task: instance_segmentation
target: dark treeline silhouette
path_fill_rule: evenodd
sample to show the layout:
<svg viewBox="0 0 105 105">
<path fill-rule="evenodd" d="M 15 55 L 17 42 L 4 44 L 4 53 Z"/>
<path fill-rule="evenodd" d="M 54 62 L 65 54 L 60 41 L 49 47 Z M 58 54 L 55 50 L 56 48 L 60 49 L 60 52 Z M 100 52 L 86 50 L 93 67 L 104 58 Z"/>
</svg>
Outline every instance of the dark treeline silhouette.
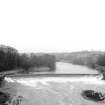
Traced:
<svg viewBox="0 0 105 105">
<path fill-rule="evenodd" d="M 12 69 L 15 69 L 17 67 L 17 63 L 19 54 L 17 50 L 13 48 L 8 46 L 2 46 L 4 45 L 0 46 L 0 71 L 4 71 Z"/>
<path fill-rule="evenodd" d="M 105 54 L 103 54 L 99 56 L 97 62 L 96 63 L 101 66 L 105 66 Z"/>
<path fill-rule="evenodd" d="M 96 62 L 96 69 L 101 73 L 104 75 L 104 80 L 105 78 L 105 54 L 103 54 L 99 56 Z"/>
<path fill-rule="evenodd" d="M 15 48 L 8 46 L 1 45 L 0 48 L 0 72 L 3 71 L 14 70 L 19 69 L 23 69 L 25 71 L 29 72 L 30 67 L 31 68 L 40 67 L 48 67 L 49 69 L 49 71 L 54 71 L 55 69 L 55 64 L 56 60 L 54 55 L 44 54 L 40 54 L 40 55 L 33 53 L 28 54 L 26 53 L 19 53 Z"/>
</svg>

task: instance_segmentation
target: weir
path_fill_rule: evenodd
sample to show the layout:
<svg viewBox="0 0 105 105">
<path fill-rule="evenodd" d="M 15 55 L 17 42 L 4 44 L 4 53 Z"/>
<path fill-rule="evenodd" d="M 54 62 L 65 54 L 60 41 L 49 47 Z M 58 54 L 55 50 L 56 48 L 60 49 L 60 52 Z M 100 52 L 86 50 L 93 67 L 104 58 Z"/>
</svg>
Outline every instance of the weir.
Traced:
<svg viewBox="0 0 105 105">
<path fill-rule="evenodd" d="M 100 75 L 80 74 L 59 74 L 39 73 L 41 74 L 37 74 L 31 75 L 33 74 L 15 75 L 7 75 L 4 80 L 5 84 L 3 88 L 0 91 L 8 95 L 9 93 L 9 97 L 7 103 L 9 103 L 8 105 L 47 105 L 86 105 L 105 105 L 104 100 L 102 103 L 98 102 L 94 102 L 93 100 L 89 100 L 89 98 L 84 98 L 84 96 L 82 96 L 82 93 L 87 90 L 92 90 L 92 91 L 104 94 L 105 92 L 105 81 L 103 80 L 101 80 L 101 76 Z"/>
</svg>

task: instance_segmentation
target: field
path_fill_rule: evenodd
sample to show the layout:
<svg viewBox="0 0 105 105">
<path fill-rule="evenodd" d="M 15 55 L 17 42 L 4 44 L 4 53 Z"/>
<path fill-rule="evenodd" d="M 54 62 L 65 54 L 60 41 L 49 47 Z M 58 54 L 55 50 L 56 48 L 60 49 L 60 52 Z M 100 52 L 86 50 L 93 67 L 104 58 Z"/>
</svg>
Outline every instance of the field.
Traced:
<svg viewBox="0 0 105 105">
<path fill-rule="evenodd" d="M 1 91 L 7 93 L 11 95 L 11 97 L 9 101 L 7 101 L 7 105 L 105 105 L 105 103 L 103 102 L 96 102 L 89 100 L 83 98 L 81 94 L 83 90 L 91 89 L 95 91 L 102 92 L 104 95 L 105 93 L 105 82 L 102 80 L 99 79 L 101 78 L 95 75 L 88 75 L 80 76 L 82 75 L 75 76 L 77 75 L 71 76 L 73 75 L 65 75 L 61 74 L 63 75 L 41 75 L 43 76 L 35 75 L 37 76 L 33 75 L 27 76 L 28 75 L 22 76 L 16 76 L 6 77 L 5 79 L 5 83 L 1 89 Z"/>
</svg>

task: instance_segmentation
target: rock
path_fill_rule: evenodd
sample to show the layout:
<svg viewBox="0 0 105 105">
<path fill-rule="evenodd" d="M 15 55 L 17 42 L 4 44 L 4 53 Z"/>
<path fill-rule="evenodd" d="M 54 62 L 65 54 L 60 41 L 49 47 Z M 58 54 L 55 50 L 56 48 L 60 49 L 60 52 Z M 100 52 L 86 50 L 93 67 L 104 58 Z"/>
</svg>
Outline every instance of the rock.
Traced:
<svg viewBox="0 0 105 105">
<path fill-rule="evenodd" d="M 0 88 L 1 88 L 5 78 L 5 75 L 0 75 Z"/>
<path fill-rule="evenodd" d="M 0 92 L 0 105 L 1 105 L 5 103 L 9 100 L 9 95 L 6 93 Z"/>
<path fill-rule="evenodd" d="M 100 93 L 102 92 L 97 92 L 93 90 L 86 90 L 82 92 L 82 96 L 86 99 L 91 100 L 96 102 L 100 102 L 105 100 L 105 94 Z"/>
</svg>

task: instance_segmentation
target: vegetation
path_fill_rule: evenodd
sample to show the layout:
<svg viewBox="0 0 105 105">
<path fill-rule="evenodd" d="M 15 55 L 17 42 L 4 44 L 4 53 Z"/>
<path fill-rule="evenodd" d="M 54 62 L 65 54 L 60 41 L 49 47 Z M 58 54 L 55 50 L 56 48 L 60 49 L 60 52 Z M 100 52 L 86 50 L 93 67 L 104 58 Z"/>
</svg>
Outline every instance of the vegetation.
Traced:
<svg viewBox="0 0 105 105">
<path fill-rule="evenodd" d="M 0 71 L 3 71 L 15 69 L 17 67 L 17 63 L 18 55 L 19 55 L 17 50 L 13 48 L 8 46 L 3 46 L 3 44 L 0 48 Z"/>
<path fill-rule="evenodd" d="M 105 54 L 103 54 L 99 56 L 96 62 L 96 69 L 101 73 L 104 75 L 104 80 L 105 78 Z"/>
<path fill-rule="evenodd" d="M 1 46 L 0 47 L 0 72 L 3 71 L 14 70 L 18 69 L 22 69 L 26 72 L 29 72 L 30 68 L 39 67 L 48 67 L 49 69 L 49 71 L 54 71 L 55 69 L 55 64 L 56 60 L 54 55 L 44 54 L 40 54 L 40 55 L 33 53 L 28 54 L 26 53 L 20 53 L 15 49 L 9 46 L 5 46 L 3 45 Z"/>
<path fill-rule="evenodd" d="M 65 53 L 54 53 L 52 54 L 56 56 L 56 59 L 57 61 L 66 62 L 78 65 L 83 65 L 93 69 L 97 69 L 99 71 L 103 69 L 105 69 L 105 52 L 97 51 L 82 51 L 80 52 Z"/>
<path fill-rule="evenodd" d="M 56 61 L 66 62 L 78 65 L 83 65 L 91 68 L 96 69 L 100 72 L 101 72 L 105 71 L 105 54 L 104 52 L 94 51 L 89 51 L 91 52 L 87 51 L 78 52 L 66 53 L 54 53 L 50 54 L 40 53 L 19 53 L 15 48 L 8 46 L 1 45 L 0 48 L 0 72 L 3 71 L 14 70 L 19 69 L 17 70 L 21 69 L 26 72 L 29 72 L 32 68 L 35 69 L 33 68 L 48 67 L 49 69 L 49 71 L 54 71 L 56 66 L 56 64 L 55 66 Z"/>
<path fill-rule="evenodd" d="M 105 54 L 103 54 L 99 56 L 96 63 L 98 64 L 96 65 L 105 66 Z"/>
<path fill-rule="evenodd" d="M 37 68 L 40 67 L 48 67 L 49 69 L 49 71 L 54 71 L 55 69 L 55 64 L 56 60 L 54 56 L 52 55 L 45 54 L 39 55 L 35 55 L 34 53 L 30 54 L 24 54 L 26 53 L 22 54 L 19 56 L 18 63 L 18 67 L 21 68 L 25 69 L 26 72 L 29 72 L 29 68 L 30 69 L 37 67 Z"/>
</svg>

